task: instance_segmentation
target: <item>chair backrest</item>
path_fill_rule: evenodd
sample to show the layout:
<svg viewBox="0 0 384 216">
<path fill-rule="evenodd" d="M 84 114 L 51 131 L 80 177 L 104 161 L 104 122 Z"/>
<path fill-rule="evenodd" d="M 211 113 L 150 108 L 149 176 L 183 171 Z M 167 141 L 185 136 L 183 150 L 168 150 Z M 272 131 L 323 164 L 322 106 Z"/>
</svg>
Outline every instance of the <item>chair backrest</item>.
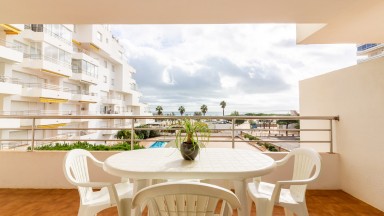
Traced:
<svg viewBox="0 0 384 216">
<path fill-rule="evenodd" d="M 236 195 L 232 192 L 226 189 L 213 185 L 195 182 L 168 182 L 155 185 L 140 190 L 134 197 L 132 203 L 132 208 L 139 207 L 147 203 L 148 203 L 148 209 L 158 216 L 195 215 L 213 215 L 215 211 L 218 201 L 221 200 L 225 201 L 232 209 L 236 209 L 240 207 L 240 203 Z"/>
<path fill-rule="evenodd" d="M 308 182 L 313 181 L 318 177 L 321 169 L 321 158 L 318 152 L 312 149 L 306 148 L 299 148 L 292 150 L 287 156 L 287 160 L 294 155 L 294 168 L 292 178 L 292 180 L 308 180 Z M 305 199 L 305 195 L 307 184 L 302 185 L 291 185 L 290 188 L 291 194 L 294 199 L 301 202 Z M 315 172 L 313 173 L 313 168 L 315 168 Z M 312 173 L 314 174 L 311 176 Z"/>
<path fill-rule="evenodd" d="M 95 159 L 91 153 L 85 150 L 81 149 L 75 149 L 70 151 L 66 154 L 66 155 L 64 159 L 64 173 L 67 180 L 72 184 L 77 186 L 80 196 L 82 202 L 83 204 L 86 200 L 86 196 L 89 192 L 93 192 L 91 187 L 82 187 L 78 186 L 78 183 L 82 183 L 89 182 L 89 174 L 88 169 L 87 158 L 91 158 L 93 160 Z"/>
</svg>

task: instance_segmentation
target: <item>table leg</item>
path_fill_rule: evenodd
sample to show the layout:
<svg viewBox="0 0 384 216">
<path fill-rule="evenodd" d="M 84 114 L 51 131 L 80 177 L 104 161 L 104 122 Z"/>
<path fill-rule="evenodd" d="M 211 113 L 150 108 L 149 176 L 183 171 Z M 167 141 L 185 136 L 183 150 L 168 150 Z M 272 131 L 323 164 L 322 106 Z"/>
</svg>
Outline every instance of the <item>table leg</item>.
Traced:
<svg viewBox="0 0 384 216">
<path fill-rule="evenodd" d="M 140 190 L 150 185 L 150 180 L 146 179 L 134 179 L 133 182 L 133 196 Z M 130 215 L 136 216 L 140 216 L 140 211 L 137 207 L 136 209 L 132 209 L 132 214 Z"/>
<path fill-rule="evenodd" d="M 241 205 L 241 209 L 239 210 L 238 211 L 238 216 L 249 216 L 250 212 L 250 205 L 247 198 L 247 194 L 246 187 L 247 183 L 246 180 L 236 180 L 235 182 L 234 180 L 235 193 L 239 199 Z"/>
</svg>

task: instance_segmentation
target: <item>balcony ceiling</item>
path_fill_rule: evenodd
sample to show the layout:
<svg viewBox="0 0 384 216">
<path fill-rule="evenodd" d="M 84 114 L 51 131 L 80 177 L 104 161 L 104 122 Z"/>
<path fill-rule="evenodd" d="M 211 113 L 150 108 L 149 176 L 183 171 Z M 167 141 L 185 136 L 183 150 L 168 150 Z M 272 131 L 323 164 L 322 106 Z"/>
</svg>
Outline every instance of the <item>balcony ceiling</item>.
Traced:
<svg viewBox="0 0 384 216">
<path fill-rule="evenodd" d="M 0 20 L 4 23 L 74 23 L 139 24 L 200 24 L 243 23 L 302 23 L 306 25 L 298 25 L 298 42 L 303 43 L 378 42 L 384 42 L 384 12 L 384 1 L 380 0 L 192 0 L 112 0 L 106 1 L 84 0 L 41 0 L 37 1 L 23 0 L 2 0 L 0 11 Z M 307 25 L 315 23 L 317 25 Z"/>
</svg>

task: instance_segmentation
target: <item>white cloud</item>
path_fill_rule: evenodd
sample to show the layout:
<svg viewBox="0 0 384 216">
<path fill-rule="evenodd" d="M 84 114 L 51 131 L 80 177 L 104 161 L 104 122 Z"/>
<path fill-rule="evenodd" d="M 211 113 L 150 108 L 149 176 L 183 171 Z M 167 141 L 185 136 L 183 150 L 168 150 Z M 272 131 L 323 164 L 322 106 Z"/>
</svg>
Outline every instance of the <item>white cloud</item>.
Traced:
<svg viewBox="0 0 384 216">
<path fill-rule="evenodd" d="M 172 111 L 177 112 L 177 108 L 182 104 L 189 112 L 198 111 L 202 104 L 206 104 L 209 111 L 221 112 L 220 101 L 226 100 L 228 113 L 234 110 L 241 112 L 253 112 L 298 109 L 298 81 L 307 78 L 351 65 L 356 63 L 355 45 L 295 45 L 295 25 L 262 25 L 240 24 L 238 25 L 119 25 L 113 26 L 113 30 L 127 48 L 127 55 L 131 65 L 137 69 L 136 80 L 142 92 L 144 102 L 149 102 L 152 108 L 161 105 L 165 111 Z"/>
</svg>

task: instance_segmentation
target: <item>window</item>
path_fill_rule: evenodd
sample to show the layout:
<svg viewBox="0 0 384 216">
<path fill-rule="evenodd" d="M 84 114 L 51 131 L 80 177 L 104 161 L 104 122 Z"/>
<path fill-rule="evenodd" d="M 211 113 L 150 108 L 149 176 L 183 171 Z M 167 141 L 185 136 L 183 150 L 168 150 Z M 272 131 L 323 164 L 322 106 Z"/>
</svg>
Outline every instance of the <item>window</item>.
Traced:
<svg viewBox="0 0 384 216">
<path fill-rule="evenodd" d="M 111 79 L 111 85 L 114 86 L 114 79 Z"/>
<path fill-rule="evenodd" d="M 99 32 L 97 32 L 97 36 L 96 34 L 97 38 L 97 41 L 98 39 L 101 43 L 102 41 L 102 34 Z"/>
<path fill-rule="evenodd" d="M 109 41 L 107 37 L 106 40 L 107 45 Z"/>
<path fill-rule="evenodd" d="M 104 60 L 104 67 L 107 68 L 108 68 L 108 64 L 107 60 Z"/>
<path fill-rule="evenodd" d="M 107 83 L 107 76 L 102 77 L 104 78 L 104 83 Z"/>
<path fill-rule="evenodd" d="M 84 60 L 80 60 L 74 59 L 72 61 L 72 72 L 77 73 L 83 73 L 89 76 L 93 77 L 98 78 L 98 67 L 95 65 L 91 63 Z"/>
<path fill-rule="evenodd" d="M 115 67 L 116 66 L 112 65 L 112 72 L 115 72 Z"/>
<path fill-rule="evenodd" d="M 119 55 L 120 59 L 123 59 L 123 52 L 121 51 L 119 51 Z"/>
</svg>

